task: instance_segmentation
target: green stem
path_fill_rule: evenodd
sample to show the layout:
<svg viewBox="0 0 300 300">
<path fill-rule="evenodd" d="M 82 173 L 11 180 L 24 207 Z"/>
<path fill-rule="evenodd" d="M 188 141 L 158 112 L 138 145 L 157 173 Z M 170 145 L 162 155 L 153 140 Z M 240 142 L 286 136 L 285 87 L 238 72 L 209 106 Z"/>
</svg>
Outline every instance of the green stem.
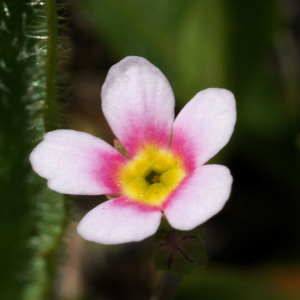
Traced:
<svg viewBox="0 0 300 300">
<path fill-rule="evenodd" d="M 179 289 L 179 286 L 183 276 L 167 272 L 164 272 L 161 277 L 160 281 L 156 290 L 150 300 L 170 300 L 175 299 L 176 296 Z"/>
<path fill-rule="evenodd" d="M 15 0 L 4 1 L 0 9 L 0 35 L 1 39 L 0 56 L 0 126 L 1 130 L 0 147 L 0 184 L 2 208 L 0 212 L 0 233 L 3 247 L 0 247 L 0 288 L 1 300 L 41 300 L 50 298 L 52 283 L 56 273 L 57 257 L 62 241 L 68 218 L 67 202 L 62 195 L 48 189 L 46 181 L 33 172 L 28 159 L 30 153 L 38 141 L 42 140 L 44 132 L 58 128 L 57 98 L 56 94 L 57 68 L 57 10 L 55 0 L 46 0 L 46 5 L 41 1 Z"/>
<path fill-rule="evenodd" d="M 56 93 L 57 69 L 57 62 L 58 58 L 57 53 L 58 28 L 57 11 L 56 1 L 52 0 L 46 0 L 46 10 L 48 33 L 47 53 L 46 62 L 46 90 L 44 110 L 43 115 L 45 132 L 57 129 L 58 120 L 57 113 L 57 97 Z"/>
</svg>

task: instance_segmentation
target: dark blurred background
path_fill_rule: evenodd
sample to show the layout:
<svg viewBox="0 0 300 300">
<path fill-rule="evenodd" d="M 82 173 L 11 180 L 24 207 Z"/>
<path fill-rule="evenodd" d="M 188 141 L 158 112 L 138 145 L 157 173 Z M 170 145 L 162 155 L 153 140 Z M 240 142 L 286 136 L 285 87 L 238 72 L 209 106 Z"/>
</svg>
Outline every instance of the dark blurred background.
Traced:
<svg viewBox="0 0 300 300">
<path fill-rule="evenodd" d="M 235 131 L 230 142 L 211 162 L 229 166 L 234 178 L 232 194 L 224 210 L 205 224 L 207 249 L 210 263 L 206 268 L 194 272 L 183 280 L 178 299 L 224 300 L 300 299 L 300 75 L 300 2 L 296 0 L 254 0 L 250 1 L 230 0 L 79 0 L 72 3 L 61 1 L 61 66 L 68 72 L 71 87 L 65 112 L 70 128 L 91 133 L 112 143 L 113 136 L 101 112 L 100 91 L 109 68 L 127 55 L 136 55 L 144 57 L 161 69 L 169 80 L 176 96 L 176 113 L 199 91 L 211 87 L 227 88 L 234 93 L 237 101 L 237 122 Z M 117 246 L 106 246 L 85 242 L 75 232 L 76 224 L 75 220 L 70 226 L 66 244 L 66 254 L 61 259 L 59 276 L 56 286 L 56 299 L 68 300 L 101 299 L 105 300 L 148 299 L 161 274 L 155 270 L 151 260 L 152 240 Z M 100 197 L 78 197 L 73 200 L 76 208 L 73 213 L 78 221 L 90 209 L 105 200 Z"/>
</svg>

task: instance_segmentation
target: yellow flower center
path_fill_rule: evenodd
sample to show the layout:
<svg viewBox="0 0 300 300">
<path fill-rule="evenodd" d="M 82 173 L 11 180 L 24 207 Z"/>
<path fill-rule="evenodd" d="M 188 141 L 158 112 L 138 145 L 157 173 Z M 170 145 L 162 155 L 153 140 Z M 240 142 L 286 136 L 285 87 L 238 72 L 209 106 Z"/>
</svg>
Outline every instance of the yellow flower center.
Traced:
<svg viewBox="0 0 300 300">
<path fill-rule="evenodd" d="M 150 205 L 160 206 L 165 201 L 167 197 L 178 185 L 186 175 L 181 159 L 168 150 L 162 149 L 154 145 L 149 145 L 144 148 L 120 170 L 119 176 L 122 193 L 131 199 Z"/>
</svg>

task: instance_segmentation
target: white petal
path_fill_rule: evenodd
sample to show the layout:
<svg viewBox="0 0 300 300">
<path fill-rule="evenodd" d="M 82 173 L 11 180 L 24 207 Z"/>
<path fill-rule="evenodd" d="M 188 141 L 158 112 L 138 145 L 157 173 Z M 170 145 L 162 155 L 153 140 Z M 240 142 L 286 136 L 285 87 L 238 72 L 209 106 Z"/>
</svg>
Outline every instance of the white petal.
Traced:
<svg viewBox="0 0 300 300">
<path fill-rule="evenodd" d="M 204 164 L 225 146 L 231 137 L 234 127 L 236 119 L 236 113 L 235 100 L 233 95 L 229 90 L 215 88 L 211 88 L 199 92 L 181 111 L 174 122 L 172 148 L 176 151 L 188 155 L 190 160 L 192 160 L 195 168 L 196 167 Z"/>
<path fill-rule="evenodd" d="M 86 195 L 109 194 L 115 195 L 119 193 L 119 188 L 116 181 L 116 173 L 119 167 L 128 160 L 118 152 L 111 146 L 102 140 L 89 134 L 72 130 L 57 130 L 45 134 L 44 140 L 33 150 L 30 156 L 30 160 L 33 168 L 39 175 L 47 179 L 50 188 L 61 193 Z"/>
<path fill-rule="evenodd" d="M 232 177 L 227 167 L 219 165 L 206 165 L 196 169 L 171 196 L 164 210 L 166 216 L 171 226 L 180 230 L 190 230 L 203 223 L 221 210 L 229 197 L 232 183 Z"/>
<path fill-rule="evenodd" d="M 121 142 L 130 156 L 133 156 L 146 142 L 152 142 L 164 146 L 169 146 L 174 116 L 174 108 L 175 102 L 172 90 L 168 81 L 161 71 L 144 58 L 138 57 L 126 57 L 110 69 L 102 89 L 102 106 L 104 114 L 108 122 L 114 133 Z"/>
<path fill-rule="evenodd" d="M 128 201 L 123 197 L 107 201 L 101 204 L 86 214 L 79 224 L 77 230 L 80 235 L 85 239 L 91 241 L 104 244 L 116 244 L 136 241 L 140 241 L 154 234 L 159 226 L 162 214 L 158 209 L 148 209 L 145 207 Z"/>
</svg>

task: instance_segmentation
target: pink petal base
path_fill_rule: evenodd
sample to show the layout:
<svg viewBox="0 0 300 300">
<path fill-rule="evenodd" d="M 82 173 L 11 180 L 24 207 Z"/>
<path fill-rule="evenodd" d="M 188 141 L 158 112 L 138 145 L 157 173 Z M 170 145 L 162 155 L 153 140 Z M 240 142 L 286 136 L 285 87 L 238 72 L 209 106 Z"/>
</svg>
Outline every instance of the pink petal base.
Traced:
<svg viewBox="0 0 300 300">
<path fill-rule="evenodd" d="M 145 206 L 141 206 L 137 203 L 131 202 L 124 197 L 121 197 L 116 199 L 107 201 L 101 204 L 86 214 L 79 224 L 77 230 L 80 235 L 85 239 L 91 241 L 104 244 L 116 244 L 136 241 L 140 241 L 154 234 L 159 226 L 162 214 L 161 211 L 156 208 Z"/>
</svg>

